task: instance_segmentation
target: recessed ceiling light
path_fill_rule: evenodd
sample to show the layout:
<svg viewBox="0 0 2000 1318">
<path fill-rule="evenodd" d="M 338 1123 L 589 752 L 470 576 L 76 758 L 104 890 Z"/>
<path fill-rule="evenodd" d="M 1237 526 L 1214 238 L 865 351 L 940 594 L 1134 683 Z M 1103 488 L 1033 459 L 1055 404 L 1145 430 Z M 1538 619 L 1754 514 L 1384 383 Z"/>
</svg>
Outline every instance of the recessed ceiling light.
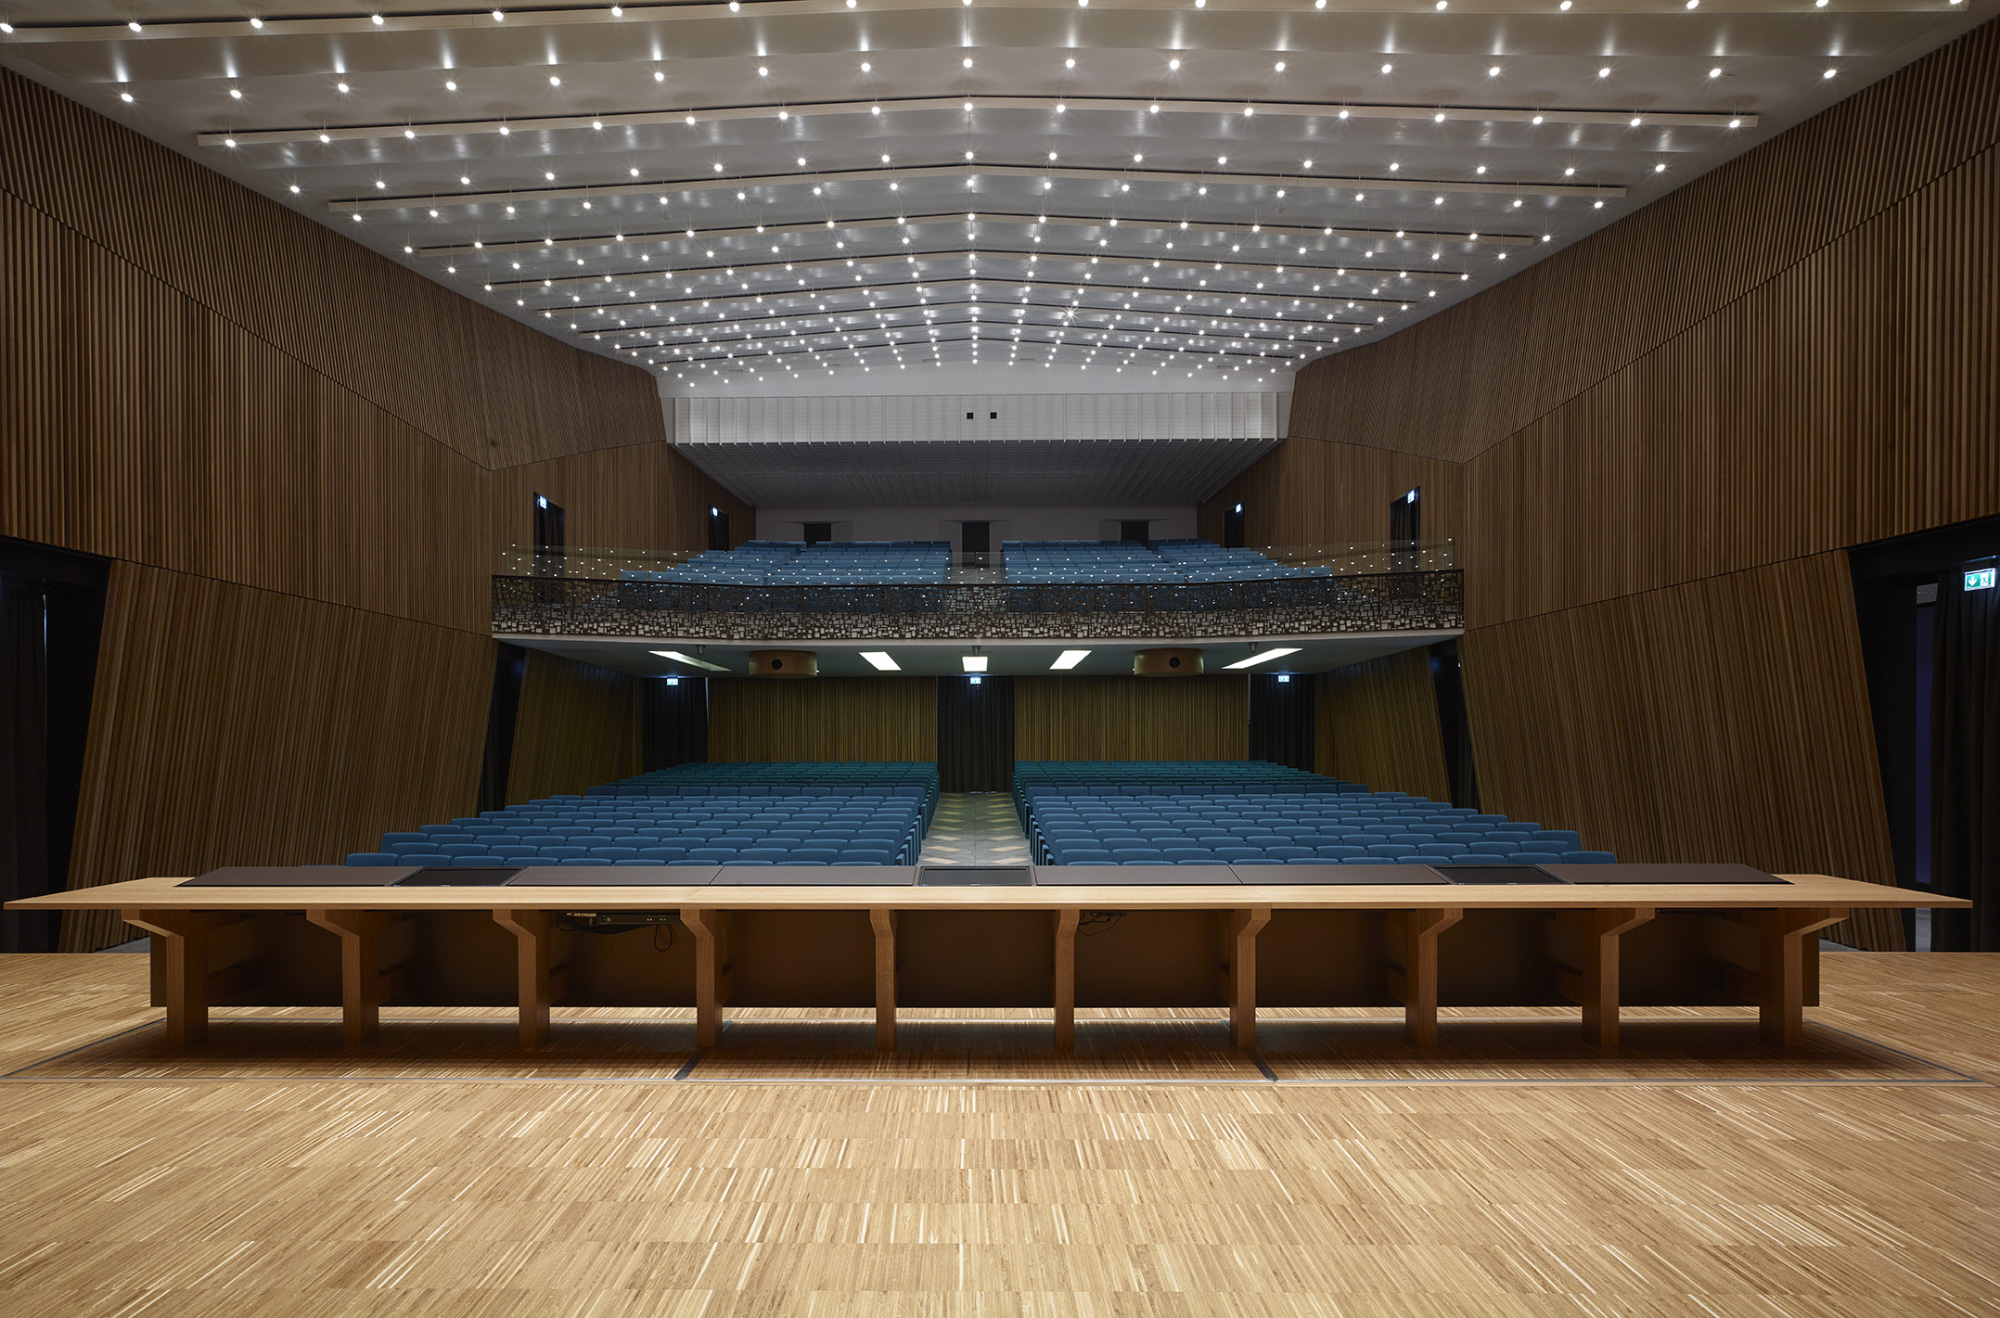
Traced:
<svg viewBox="0 0 2000 1318">
<path fill-rule="evenodd" d="M 1832 68 L 1828 68 L 1823 73 L 1823 78 L 1827 79 L 1831 79 L 1836 76 L 1836 70 Z"/>
<path fill-rule="evenodd" d="M 1288 656 L 1299 652 L 1299 647 L 1281 647 L 1271 649 L 1225 665 L 1225 669 L 1244 669 L 1269 661 Z"/>
<path fill-rule="evenodd" d="M 350 85 L 343 81 L 337 84 L 337 89 L 342 93 L 346 93 L 350 92 Z"/>
<path fill-rule="evenodd" d="M 723 666 L 673 650 L 656 650 L 651 653 L 677 662 L 715 672 L 724 672 L 729 671 Z"/>
<path fill-rule="evenodd" d="M 886 652 L 861 652 L 861 657 L 873 666 L 877 671 L 900 671 L 899 664 Z"/>
<path fill-rule="evenodd" d="M 1074 668 L 1092 651 L 1086 650 L 1064 650 L 1051 665 L 1052 670 L 1069 670 Z"/>
<path fill-rule="evenodd" d="M 968 655 L 962 657 L 963 670 L 967 673 L 983 673 L 987 671 L 988 657 L 983 655 Z"/>
<path fill-rule="evenodd" d="M 1708 76 L 1711 78 L 1718 78 L 1723 75 L 1723 70 L 1719 67 L 1713 67 L 1709 72 Z"/>
<path fill-rule="evenodd" d="M 1393 70 L 1393 64 L 1389 63 L 1384 63 L 1381 67 L 1381 72 L 1384 74 L 1390 74 Z"/>
<path fill-rule="evenodd" d="M 454 92 L 458 89 L 458 85 L 455 80 L 447 80 L 445 85 L 448 91 Z"/>
</svg>

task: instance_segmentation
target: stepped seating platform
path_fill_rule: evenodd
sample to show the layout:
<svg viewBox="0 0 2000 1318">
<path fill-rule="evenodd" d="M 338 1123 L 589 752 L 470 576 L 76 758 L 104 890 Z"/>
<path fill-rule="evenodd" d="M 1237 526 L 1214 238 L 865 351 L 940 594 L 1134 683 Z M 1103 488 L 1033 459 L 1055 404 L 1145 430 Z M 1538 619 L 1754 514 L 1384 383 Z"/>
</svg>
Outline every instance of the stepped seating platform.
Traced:
<svg viewBox="0 0 2000 1318">
<path fill-rule="evenodd" d="M 1393 792 L 1370 792 L 1363 786 L 1262 762 L 1027 762 L 1016 767 L 1014 797 L 1037 861 L 1057 865 L 1522 865 L 1614 863 L 1614 853 L 1586 848 L 1577 833 Z"/>
<path fill-rule="evenodd" d="M 772 865 L 882 866 L 914 862 L 938 800 L 938 777 L 935 765 L 886 762 L 838 763 L 688 764 L 594 787 L 583 796 L 556 796 L 406 832 L 385 834 L 379 851 L 350 854 L 345 863 L 357 867 L 400 865 L 470 869 L 530 866 L 745 866 Z"/>
</svg>

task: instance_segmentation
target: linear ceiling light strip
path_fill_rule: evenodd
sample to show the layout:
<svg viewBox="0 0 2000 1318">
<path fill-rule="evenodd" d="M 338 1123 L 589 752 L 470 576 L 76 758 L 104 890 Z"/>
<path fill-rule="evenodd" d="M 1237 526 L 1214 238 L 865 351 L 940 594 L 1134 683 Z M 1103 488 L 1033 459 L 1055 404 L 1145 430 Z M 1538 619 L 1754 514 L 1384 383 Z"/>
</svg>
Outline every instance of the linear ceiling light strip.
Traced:
<svg viewBox="0 0 2000 1318">
<path fill-rule="evenodd" d="M 942 290 L 959 286 L 991 286 L 1076 288 L 1076 281 L 1032 278 L 1012 279 L 956 277 L 940 279 L 879 281 L 865 287 L 884 289 L 910 288 Z M 761 294 L 755 291 L 691 296 L 677 299 L 647 298 L 647 304 L 674 306 L 701 303 L 787 297 L 814 297 L 862 290 L 838 284 L 821 289 L 781 290 Z M 1174 290 L 1141 285 L 1094 283 L 1087 286 L 1090 291 L 1112 291 L 1184 297 L 1213 297 L 1244 296 L 1233 290 Z M 1294 301 L 1352 306 L 1363 304 L 1400 307 L 1409 305 L 1407 300 L 1320 294 L 1269 294 L 1269 297 L 1291 297 Z M 589 314 L 594 311 L 630 307 L 629 302 L 546 308 L 546 312 L 569 316 Z M 969 300 L 983 304 L 1011 305 L 1005 297 L 971 295 Z M 813 314 L 862 314 L 862 309 L 847 313 L 818 312 Z M 931 305 L 943 305 L 933 298 Z"/>
<path fill-rule="evenodd" d="M 736 20 L 764 17 L 780 21 L 803 16 L 936 11 L 962 15 L 961 0 L 861 0 L 851 9 L 847 0 L 685 0 L 681 3 L 512 7 L 501 0 L 493 7 L 376 15 L 369 11 L 341 17 L 164 19 L 133 25 L 125 21 L 78 24 L 16 24 L 12 39 L 39 42 L 99 42 L 252 36 L 408 33 L 467 29 L 513 31 L 556 26 Z M 1232 13 L 1315 14 L 1313 0 L 1206 0 L 1205 6 L 1149 0 L 1094 0 L 1093 14 L 1114 11 L 1149 13 L 1177 21 L 1194 18 L 1222 25 Z M 1459 20 L 1470 15 L 1547 16 L 1556 11 L 1556 0 L 1453 0 L 1448 13 L 1437 13 L 1434 0 L 1340 0 L 1341 12 Z M 1590 12 L 1620 15 L 1685 15 L 1685 0 L 1587 0 Z M 1797 13 L 1796 0 L 1706 0 L 1703 13 Z M 1077 14 L 1076 0 L 976 0 L 980 8 Z M 1906 13 L 1909 6 L 1891 0 L 1843 0 L 1842 13 Z"/>
<path fill-rule="evenodd" d="M 333 141 L 361 141 L 561 131 L 601 131 L 618 128 L 836 116 L 1006 110 L 1055 113 L 1108 112 L 1242 116 L 1247 109 L 1259 117 L 1332 119 L 1423 120 L 1435 123 L 1516 123 L 1568 125 L 1645 126 L 1736 128 L 1756 125 L 1757 116 L 1731 112 L 1600 110 L 1556 107 L 1472 106 L 1195 100 L 1184 98 L 969 95 L 788 104 L 782 103 L 550 116 L 220 131 L 197 134 L 199 145 L 236 147 Z"/>
<path fill-rule="evenodd" d="M 1252 222 L 1147 219 L 1124 216 L 1109 219 L 1062 215 L 981 211 L 970 214 L 961 212 L 891 217 L 884 216 L 822 222 L 612 234 L 569 238 L 544 238 L 419 247 L 417 255 L 430 257 L 639 244 L 708 241 L 738 237 L 778 238 L 814 234 L 832 234 L 877 227 L 917 227 L 946 223 L 1113 228 L 1142 232 L 1157 230 L 1198 233 L 1240 233 L 1437 243 L 1527 246 L 1537 243 L 1535 236 L 1478 232 L 1456 233 L 1429 231 L 1297 226 Z"/>
<path fill-rule="evenodd" d="M 1424 179 L 1400 177 L 1337 177 L 1103 169 L 1061 166 L 940 164 L 906 167 L 751 176 L 729 176 L 490 192 L 349 198 L 327 202 L 327 208 L 335 213 L 363 212 L 638 196 L 647 194 L 875 182 L 897 183 L 935 178 L 1020 178 L 1095 182 L 1191 184 L 1203 186 L 1266 186 L 1307 189 L 1384 189 L 1413 192 L 1449 192 L 1521 196 L 1620 198 L 1627 192 L 1623 186 L 1607 185 Z"/>
<path fill-rule="evenodd" d="M 1400 278 L 1462 283 L 1469 272 L 1435 269 L 1384 270 L 1312 265 L 1267 265 L 1236 262 L 1034 250 L 984 249 L 976 258 L 963 251 L 890 252 L 761 262 L 677 270 L 641 270 L 496 281 L 484 285 L 488 291 L 503 292 L 537 288 L 572 288 L 626 280 L 667 279 L 737 278 L 747 274 L 812 272 L 816 270 L 928 260 L 1027 260 L 1031 255 L 1053 262 L 1069 261 L 1124 266 L 1170 267 L 1178 271 L 1238 272 L 1297 277 Z M 1256 289 L 1270 296 L 1291 296 L 1287 292 Z M 1009 282 L 996 275 L 986 275 L 982 281 Z"/>
</svg>

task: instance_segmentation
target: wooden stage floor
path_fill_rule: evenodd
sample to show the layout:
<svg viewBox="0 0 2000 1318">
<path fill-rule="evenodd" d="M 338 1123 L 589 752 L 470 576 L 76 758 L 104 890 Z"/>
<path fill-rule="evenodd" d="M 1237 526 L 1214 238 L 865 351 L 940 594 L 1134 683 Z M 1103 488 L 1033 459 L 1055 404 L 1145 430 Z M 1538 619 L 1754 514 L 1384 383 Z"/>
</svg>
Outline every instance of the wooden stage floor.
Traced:
<svg viewBox="0 0 2000 1318">
<path fill-rule="evenodd" d="M 1758 1044 L 1753 1011 L 1628 1010 L 1624 1048 L 1607 1058 L 1577 1040 L 1572 1011 L 1446 1010 L 1436 1052 L 1408 1049 L 1391 1013 L 1271 1011 L 1254 1054 L 1229 1049 L 1222 1011 L 1079 1012 L 1076 1056 L 1058 1059 L 1033 1013 L 914 1012 L 896 1053 L 877 1054 L 866 1012 L 819 1025 L 780 1011 L 736 1013 L 716 1048 L 695 1050 L 690 1012 L 560 1012 L 549 1048 L 521 1053 L 511 1011 L 415 1009 L 407 1031 L 388 1010 L 378 1047 L 344 1053 L 333 1011 L 218 1010 L 210 1043 L 187 1055 L 164 1050 L 159 1010 L 146 1007 L 143 956 L 0 956 L 0 1309 L 11 1315 L 1018 1315 L 1090 1318 L 1450 1315 L 1996 1315 L 2000 1302 L 2000 956 L 1829 953 L 1803 1051 L 1786 1055 Z"/>
</svg>

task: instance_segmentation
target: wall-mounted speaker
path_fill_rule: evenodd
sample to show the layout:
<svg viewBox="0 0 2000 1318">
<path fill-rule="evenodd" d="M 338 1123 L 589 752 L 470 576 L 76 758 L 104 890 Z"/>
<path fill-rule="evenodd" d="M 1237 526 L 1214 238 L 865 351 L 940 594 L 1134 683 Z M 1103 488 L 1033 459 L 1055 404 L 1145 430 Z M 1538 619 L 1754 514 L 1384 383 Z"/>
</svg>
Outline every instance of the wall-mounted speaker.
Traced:
<svg viewBox="0 0 2000 1318">
<path fill-rule="evenodd" d="M 797 678 L 817 677 L 816 652 L 792 650 L 757 650 L 749 652 L 750 675 L 754 677 Z"/>
<path fill-rule="evenodd" d="M 1194 676 L 1203 674 L 1203 651 L 1193 648 L 1155 648 L 1135 652 L 1133 659 L 1133 673 L 1137 676 Z"/>
</svg>

